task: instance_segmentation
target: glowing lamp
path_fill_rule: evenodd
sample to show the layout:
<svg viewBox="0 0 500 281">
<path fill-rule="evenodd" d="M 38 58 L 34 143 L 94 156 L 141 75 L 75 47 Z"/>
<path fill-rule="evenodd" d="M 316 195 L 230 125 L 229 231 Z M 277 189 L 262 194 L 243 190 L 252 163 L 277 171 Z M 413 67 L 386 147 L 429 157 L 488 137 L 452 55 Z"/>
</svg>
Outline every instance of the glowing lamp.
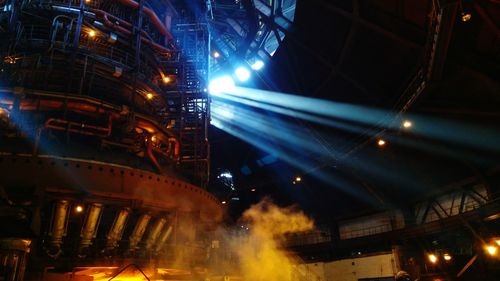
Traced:
<svg viewBox="0 0 500 281">
<path fill-rule="evenodd" d="M 167 76 L 164 76 L 166 77 L 162 77 L 164 78 L 162 79 L 165 84 L 169 84 L 167 83 L 171 82 L 171 78 Z"/>
<path fill-rule="evenodd" d="M 413 124 L 412 123 L 412 122 L 407 120 L 403 122 L 403 127 L 406 128 L 411 128 Z"/>
<path fill-rule="evenodd" d="M 83 211 L 83 206 L 79 205 L 78 204 L 75 208 L 75 212 L 80 213 Z"/>
<path fill-rule="evenodd" d="M 220 202 L 223 204 L 224 204 L 228 203 L 225 201 Z"/>
<path fill-rule="evenodd" d="M 428 256 L 428 260 L 433 264 L 437 263 L 438 259 L 438 257 L 434 254 L 429 254 Z"/>
<path fill-rule="evenodd" d="M 235 70 L 235 74 L 239 81 L 244 82 L 248 80 L 251 76 L 250 72 L 247 68 L 243 67 L 239 67 Z"/>
<path fill-rule="evenodd" d="M 485 248 L 486 252 L 491 256 L 496 256 L 498 252 L 498 248 L 496 246 L 492 245 L 487 245 Z"/>
<path fill-rule="evenodd" d="M 446 254 L 443 255 L 444 260 L 446 261 L 450 261 L 452 259 L 451 255 L 450 255 L 446 253 Z"/>
<path fill-rule="evenodd" d="M 386 141 L 382 139 L 379 139 L 377 143 L 377 145 L 382 147 L 382 146 L 386 145 Z"/>
<path fill-rule="evenodd" d="M 498 239 L 494 242 L 499 246 L 500 246 L 500 239 Z"/>
<path fill-rule="evenodd" d="M 301 180 L 302 180 L 300 176 L 297 176 L 295 179 L 296 182 L 301 182 Z"/>
<path fill-rule="evenodd" d="M 220 53 L 216 51 L 214 51 L 212 55 L 213 57 L 217 59 L 218 58 L 220 57 Z"/>
<path fill-rule="evenodd" d="M 91 38 L 96 36 L 96 32 L 94 30 L 90 30 L 88 34 L 90 36 L 88 37 L 92 37 Z"/>
<path fill-rule="evenodd" d="M 153 94 L 149 93 L 147 93 L 146 96 L 146 98 L 150 100 L 154 97 Z"/>
</svg>

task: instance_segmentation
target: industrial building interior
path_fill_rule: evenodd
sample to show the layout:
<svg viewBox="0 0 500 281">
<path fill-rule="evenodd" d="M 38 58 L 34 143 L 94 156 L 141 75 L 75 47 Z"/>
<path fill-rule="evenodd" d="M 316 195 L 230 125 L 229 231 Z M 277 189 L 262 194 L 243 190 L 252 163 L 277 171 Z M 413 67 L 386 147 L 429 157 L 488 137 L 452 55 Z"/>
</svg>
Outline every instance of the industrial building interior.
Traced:
<svg viewBox="0 0 500 281">
<path fill-rule="evenodd" d="M 202 280 L 283 281 L 398 281 L 500 280 L 500 37 L 500 0 L 0 0 L 0 281 Z"/>
</svg>

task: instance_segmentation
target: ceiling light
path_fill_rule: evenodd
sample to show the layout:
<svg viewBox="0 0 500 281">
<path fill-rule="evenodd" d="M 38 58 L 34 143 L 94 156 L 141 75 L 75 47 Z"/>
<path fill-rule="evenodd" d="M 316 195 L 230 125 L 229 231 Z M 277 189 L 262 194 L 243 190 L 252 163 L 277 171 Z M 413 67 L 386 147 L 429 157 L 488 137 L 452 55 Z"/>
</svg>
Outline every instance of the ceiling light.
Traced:
<svg viewBox="0 0 500 281">
<path fill-rule="evenodd" d="M 386 141 L 382 139 L 379 139 L 377 143 L 378 146 L 382 146 L 386 145 Z"/>
<path fill-rule="evenodd" d="M 164 76 L 163 78 L 163 82 L 166 84 L 170 82 L 171 82 L 171 78 L 168 76 Z"/>
<path fill-rule="evenodd" d="M 224 204 L 228 203 L 225 201 L 220 202 L 223 204 Z"/>
<path fill-rule="evenodd" d="M 411 121 L 405 120 L 403 123 L 403 127 L 406 128 L 411 128 L 413 124 L 412 123 Z"/>
<path fill-rule="evenodd" d="M 296 182 L 301 182 L 301 180 L 302 180 L 300 176 L 297 176 L 295 179 Z"/>
<path fill-rule="evenodd" d="M 446 253 L 443 255 L 444 260 L 449 261 L 452 259 L 451 255 L 450 255 Z"/>
<path fill-rule="evenodd" d="M 213 57 L 217 59 L 218 58 L 220 57 L 220 53 L 216 51 L 214 51 L 212 55 Z"/>
<path fill-rule="evenodd" d="M 154 96 L 152 95 L 154 94 L 148 93 L 146 95 L 147 99 L 151 100 Z"/>
<path fill-rule="evenodd" d="M 90 38 L 91 37 L 95 37 L 96 36 L 96 32 L 94 30 L 90 30 L 88 34 Z"/>
<path fill-rule="evenodd" d="M 254 192 L 257 190 L 254 188 L 252 188 L 251 191 Z"/>
<path fill-rule="evenodd" d="M 239 67 L 235 70 L 235 74 L 239 81 L 244 82 L 248 80 L 251 76 L 251 74 L 249 70 L 247 68 L 243 67 Z"/>
</svg>

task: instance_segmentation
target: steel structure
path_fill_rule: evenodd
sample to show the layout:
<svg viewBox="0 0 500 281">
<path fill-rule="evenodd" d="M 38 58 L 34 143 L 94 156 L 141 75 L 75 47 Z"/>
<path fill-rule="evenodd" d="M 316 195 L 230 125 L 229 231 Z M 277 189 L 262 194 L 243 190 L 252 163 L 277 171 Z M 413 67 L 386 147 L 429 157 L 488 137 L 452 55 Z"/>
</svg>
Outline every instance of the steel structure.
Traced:
<svg viewBox="0 0 500 281">
<path fill-rule="evenodd" d="M 76 266 L 95 266 L 101 264 L 117 267 L 124 265 L 126 259 L 142 266 L 160 259 L 166 268 L 175 260 L 187 265 L 196 266 L 208 236 L 207 230 L 222 219 L 221 204 L 206 189 L 209 167 L 207 132 L 209 109 L 206 87 L 208 76 L 209 38 L 206 16 L 207 6 L 203 1 L 136 0 L 8 0 L 0 2 L 0 160 L 1 217 L 5 223 L 1 230 L 0 253 L 4 262 L 0 267 L 9 280 L 22 280 L 26 255 L 31 250 L 27 265 L 30 278 L 40 278 L 39 274 L 49 267 L 71 272 Z"/>
</svg>

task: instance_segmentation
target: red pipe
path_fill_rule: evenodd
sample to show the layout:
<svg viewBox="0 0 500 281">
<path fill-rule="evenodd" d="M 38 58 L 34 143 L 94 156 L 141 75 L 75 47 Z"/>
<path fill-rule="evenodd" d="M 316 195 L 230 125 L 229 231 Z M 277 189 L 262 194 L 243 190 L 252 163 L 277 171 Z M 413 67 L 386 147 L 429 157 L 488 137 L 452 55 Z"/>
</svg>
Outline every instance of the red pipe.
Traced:
<svg viewBox="0 0 500 281">
<path fill-rule="evenodd" d="M 151 161 L 158 171 L 159 172 L 161 173 L 161 167 L 153 152 L 152 141 L 149 139 L 147 139 L 146 142 L 147 142 L 146 146 L 146 150 L 148 157 Z"/>
<path fill-rule="evenodd" d="M 151 22 L 155 25 L 160 32 L 161 33 L 169 39 L 173 39 L 172 35 L 170 33 L 167 29 L 163 24 L 154 11 L 147 7 L 144 7 L 144 13 L 149 17 Z M 136 9 L 140 6 L 139 5 L 136 1 L 130 0 L 117 0 L 122 4 Z"/>
<path fill-rule="evenodd" d="M 127 26 L 129 28 L 133 26 L 131 24 L 105 12 L 106 11 L 98 10 L 93 10 L 95 13 L 103 19 L 105 25 L 116 30 L 120 32 L 129 35 L 133 32 L 123 27 L 119 25 Z M 156 49 L 162 52 L 170 52 L 173 51 L 157 43 L 150 40 L 144 36 L 141 36 L 141 41 L 147 44 L 149 44 Z M 109 18 L 116 22 L 119 22 L 120 25 L 113 23 Z M 141 33 L 143 34 L 147 34 L 146 32 L 142 31 Z"/>
<path fill-rule="evenodd" d="M 178 140 L 175 138 L 171 137 L 167 139 L 169 140 L 167 141 L 175 143 L 174 144 L 174 159 L 179 160 L 180 154 L 180 144 Z"/>
</svg>

